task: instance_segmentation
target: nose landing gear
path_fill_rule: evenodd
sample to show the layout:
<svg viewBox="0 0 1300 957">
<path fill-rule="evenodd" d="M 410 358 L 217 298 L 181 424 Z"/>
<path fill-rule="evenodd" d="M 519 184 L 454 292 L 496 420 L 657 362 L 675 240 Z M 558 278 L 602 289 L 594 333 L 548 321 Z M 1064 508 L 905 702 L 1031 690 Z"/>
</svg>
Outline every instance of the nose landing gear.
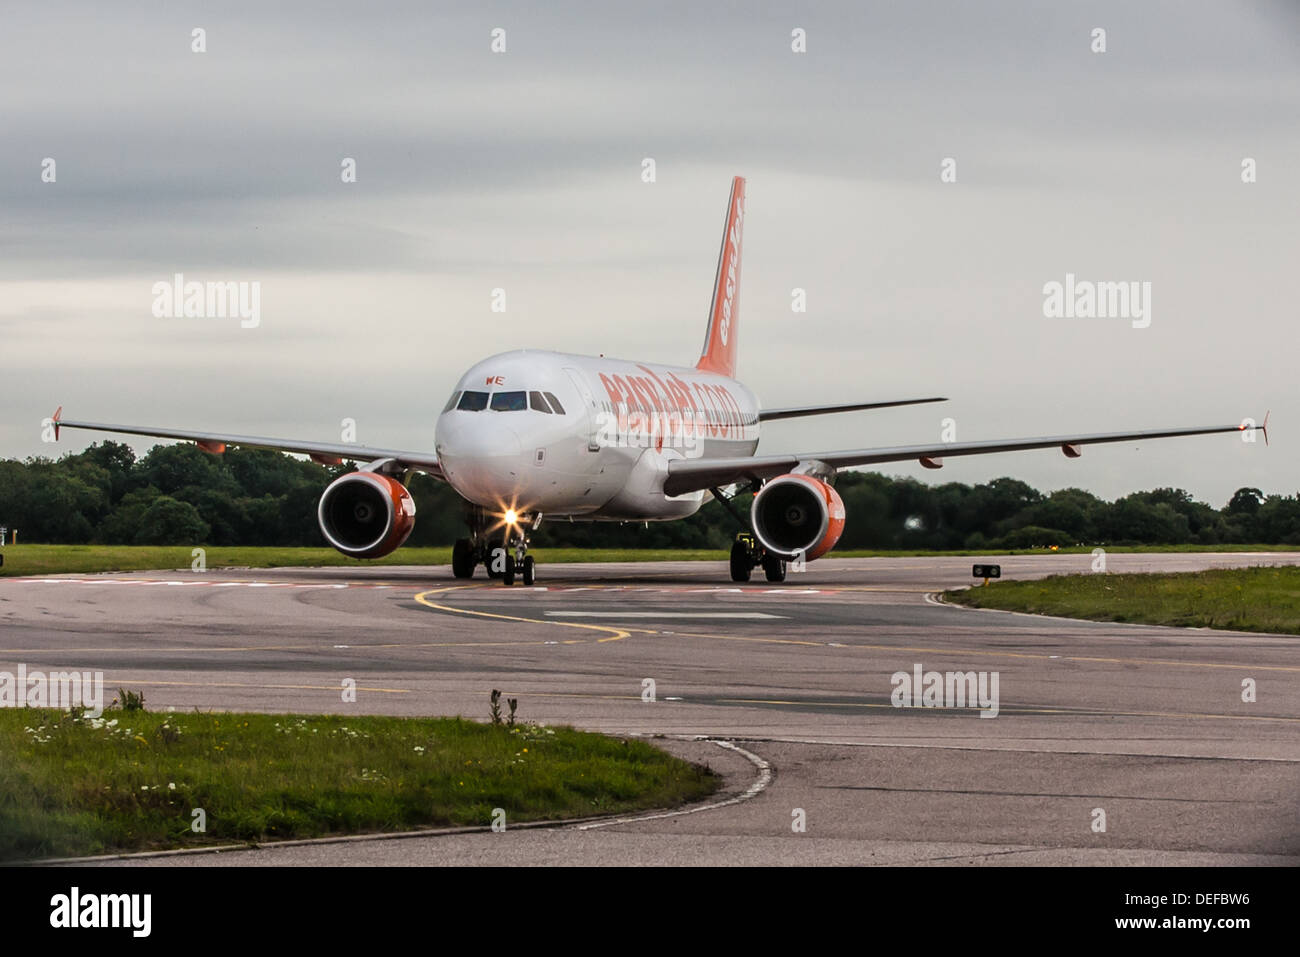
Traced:
<svg viewBox="0 0 1300 957">
<path fill-rule="evenodd" d="M 535 561 L 533 557 L 526 554 L 528 542 L 527 537 L 520 528 L 514 536 L 514 554 L 509 553 L 509 538 L 504 540 L 499 552 L 495 555 L 493 564 L 502 567 L 501 577 L 505 586 L 514 586 L 517 577 L 521 578 L 524 586 L 531 587 L 535 581 Z"/>
<path fill-rule="evenodd" d="M 466 513 L 472 537 L 457 540 L 452 549 L 452 572 L 457 579 L 471 579 L 478 564 L 483 564 L 489 579 L 500 580 L 507 586 L 513 586 L 518 577 L 525 586 L 533 586 L 536 577 L 535 560 L 527 552 L 529 541 L 525 530 L 526 524 L 522 517 L 517 525 L 501 530 L 499 520 L 480 507 L 472 506 Z M 531 527 L 535 527 L 541 517 L 539 513 L 531 519 Z"/>
</svg>

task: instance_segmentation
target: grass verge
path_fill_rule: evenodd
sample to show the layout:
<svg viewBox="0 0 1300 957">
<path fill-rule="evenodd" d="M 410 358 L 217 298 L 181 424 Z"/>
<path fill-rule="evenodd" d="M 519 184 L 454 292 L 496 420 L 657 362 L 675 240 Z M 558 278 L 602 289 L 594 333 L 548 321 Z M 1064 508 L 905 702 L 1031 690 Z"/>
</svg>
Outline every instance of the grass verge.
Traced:
<svg viewBox="0 0 1300 957">
<path fill-rule="evenodd" d="M 489 725 L 456 718 L 404 718 L 108 711 L 98 720 L 49 709 L 0 708 L 0 861 L 402 830 L 438 826 L 491 824 L 495 808 L 504 809 L 506 824 L 674 806 L 703 798 L 718 788 L 718 776 L 644 743 L 558 727 Z M 195 810 L 202 809 L 207 830 L 194 832 Z"/>
<path fill-rule="evenodd" d="M 0 549 L 5 558 L 0 577 L 162 570 L 190 569 L 195 559 L 191 546 L 135 546 L 21 544 Z M 441 547 L 402 548 L 381 559 L 363 561 L 347 557 L 330 548 L 204 547 L 206 568 L 361 567 L 404 565 L 442 566 L 451 564 L 451 549 Z M 729 553 L 723 550 L 684 549 L 533 548 L 530 552 L 540 564 L 676 561 L 726 561 Z M 1079 546 L 1050 551 L 1046 549 L 929 551 L 923 550 L 846 550 L 833 552 L 831 557 L 906 557 L 939 555 L 986 557 L 1000 555 L 1061 554 L 1089 554 L 1093 546 Z M 1231 546 L 1175 546 L 1108 547 L 1109 552 L 1232 552 L 1300 550 L 1300 546 L 1235 545 Z"/>
<path fill-rule="evenodd" d="M 1300 566 L 1280 566 L 1163 574 L 1084 574 L 1055 576 L 1033 581 L 999 581 L 989 586 L 944 592 L 945 600 L 970 606 L 1096 620 L 1290 634 L 1300 634 Z"/>
</svg>

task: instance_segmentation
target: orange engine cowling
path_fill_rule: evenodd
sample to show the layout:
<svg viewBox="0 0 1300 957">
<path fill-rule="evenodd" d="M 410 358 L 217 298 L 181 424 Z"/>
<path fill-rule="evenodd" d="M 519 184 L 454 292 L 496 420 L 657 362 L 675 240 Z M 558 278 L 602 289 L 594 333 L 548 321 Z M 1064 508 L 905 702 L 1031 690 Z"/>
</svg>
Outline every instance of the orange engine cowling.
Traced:
<svg viewBox="0 0 1300 957">
<path fill-rule="evenodd" d="M 757 538 L 766 550 L 785 559 L 801 557 L 808 562 L 824 555 L 837 543 L 844 529 L 845 511 L 842 500 L 833 487 L 810 475 L 791 473 L 774 478 L 766 483 L 754 498 L 751 511 L 752 524 Z"/>
<path fill-rule="evenodd" d="M 329 485 L 322 495 L 318 507 L 318 519 L 321 530 L 328 543 L 344 554 L 356 558 L 378 558 L 391 553 L 408 538 L 414 526 L 415 506 L 409 491 L 400 483 L 390 477 L 373 472 L 362 471 L 345 474 Z"/>
</svg>

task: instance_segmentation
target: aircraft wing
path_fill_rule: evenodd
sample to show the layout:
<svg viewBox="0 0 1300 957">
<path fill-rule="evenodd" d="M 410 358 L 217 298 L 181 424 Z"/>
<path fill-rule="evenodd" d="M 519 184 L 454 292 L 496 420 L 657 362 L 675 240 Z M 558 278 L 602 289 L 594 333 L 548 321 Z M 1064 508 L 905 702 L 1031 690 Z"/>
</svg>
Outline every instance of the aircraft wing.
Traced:
<svg viewBox="0 0 1300 957">
<path fill-rule="evenodd" d="M 883 408 L 948 401 L 946 397 L 933 397 L 917 399 L 862 403 L 816 406 L 775 408 L 760 410 L 758 417 L 760 422 L 814 415 Z"/>
<path fill-rule="evenodd" d="M 320 464 L 340 464 L 344 461 L 370 462 L 383 459 L 394 459 L 400 466 L 428 473 L 442 480 L 443 475 L 435 454 L 368 447 L 350 443 L 333 443 L 239 435 L 220 432 L 204 432 L 129 425 L 84 422 L 63 418 L 61 407 L 52 418 L 56 440 L 62 427 L 192 441 L 208 452 L 222 453 L 228 445 L 275 450 L 307 455 Z"/>
<path fill-rule="evenodd" d="M 768 479 L 792 471 L 802 463 L 816 461 L 837 469 L 916 459 L 929 468 L 939 468 L 946 457 L 1059 447 L 1068 457 L 1079 457 L 1082 445 L 1242 431 L 1263 430 L 1267 439 L 1267 416 L 1264 425 L 1234 425 L 1061 436 L 946 443 L 854 450 L 754 456 L 750 457 L 677 459 L 669 462 L 664 491 L 669 496 L 749 481 Z"/>
</svg>

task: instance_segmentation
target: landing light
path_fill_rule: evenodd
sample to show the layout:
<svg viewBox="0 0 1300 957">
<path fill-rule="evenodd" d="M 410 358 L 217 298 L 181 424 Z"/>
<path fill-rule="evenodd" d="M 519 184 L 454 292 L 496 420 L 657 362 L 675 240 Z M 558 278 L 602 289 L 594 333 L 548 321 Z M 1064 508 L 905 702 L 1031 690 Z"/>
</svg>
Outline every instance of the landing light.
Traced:
<svg viewBox="0 0 1300 957">
<path fill-rule="evenodd" d="M 504 514 L 503 518 L 505 523 L 512 526 L 518 523 L 518 515 L 514 509 L 507 509 Z"/>
</svg>

